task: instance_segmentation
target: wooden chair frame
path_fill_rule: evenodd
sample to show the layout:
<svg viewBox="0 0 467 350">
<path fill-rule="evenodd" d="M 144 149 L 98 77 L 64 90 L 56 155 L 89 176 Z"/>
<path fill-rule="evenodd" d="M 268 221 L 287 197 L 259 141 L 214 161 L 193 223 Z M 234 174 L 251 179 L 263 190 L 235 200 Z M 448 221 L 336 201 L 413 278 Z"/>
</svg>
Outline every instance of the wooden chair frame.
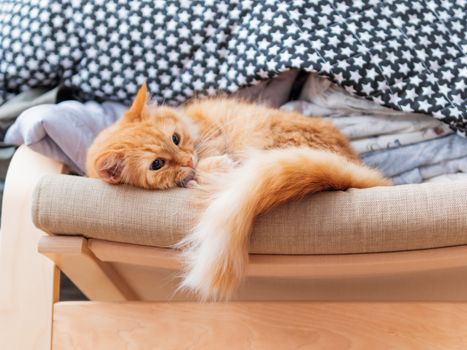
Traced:
<svg viewBox="0 0 467 350">
<path fill-rule="evenodd" d="M 31 198 L 35 185 L 44 174 L 64 172 L 63 166 L 23 146 L 16 153 L 9 170 L 5 187 L 0 242 L 0 343 L 4 349 L 119 349 L 139 345 L 143 348 L 178 349 L 190 339 L 190 344 L 202 349 L 233 348 L 277 349 L 292 348 L 305 344 L 338 346 L 341 337 L 363 346 L 377 346 L 383 336 L 394 340 L 386 344 L 424 344 L 430 349 L 430 342 L 450 341 L 450 345 L 464 344 L 467 336 L 467 275 L 467 246 L 389 253 L 315 256 L 285 256 L 251 255 L 246 286 L 235 303 L 200 304 L 190 300 L 189 296 L 174 297 L 172 284 L 145 295 L 145 280 L 159 271 L 175 273 L 181 268 L 176 255 L 172 250 L 69 236 L 49 236 L 35 227 L 31 220 Z M 88 302 L 58 302 L 59 268 L 92 300 Z M 394 330 L 382 326 L 391 322 L 400 323 L 401 331 L 405 326 L 424 337 L 422 342 L 394 335 Z M 376 327 L 371 335 L 361 333 L 366 327 Z M 456 333 L 456 338 L 449 338 L 448 330 Z M 407 315 L 402 321 L 397 317 L 401 312 Z M 236 325 L 238 332 L 232 332 L 232 324 Z M 270 289 L 278 290 L 269 295 Z"/>
</svg>

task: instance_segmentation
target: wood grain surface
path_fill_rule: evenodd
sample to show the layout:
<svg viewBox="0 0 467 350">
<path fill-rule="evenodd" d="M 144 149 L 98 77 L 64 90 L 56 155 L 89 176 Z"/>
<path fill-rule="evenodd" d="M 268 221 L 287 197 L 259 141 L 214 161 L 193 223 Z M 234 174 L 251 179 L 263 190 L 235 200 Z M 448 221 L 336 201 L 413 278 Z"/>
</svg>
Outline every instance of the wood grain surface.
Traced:
<svg viewBox="0 0 467 350">
<path fill-rule="evenodd" d="M 31 217 L 32 194 L 37 183 L 43 175 L 54 173 L 60 173 L 64 170 L 62 165 L 35 152 L 25 146 L 21 146 L 13 157 L 6 179 L 4 195 L 0 236 L 0 349 L 10 350 L 50 350 L 52 321 L 52 306 L 58 295 L 58 271 L 52 262 L 37 252 L 38 241 L 45 233 L 34 227 Z"/>
<path fill-rule="evenodd" d="M 53 339 L 54 349 L 66 350 L 71 349 L 214 349 L 382 349 L 465 349 L 467 345 L 467 303 L 330 303 L 282 302 L 205 304 L 193 303 L 125 303 L 69 302 L 56 304 L 54 314 L 54 326 Z"/>
</svg>

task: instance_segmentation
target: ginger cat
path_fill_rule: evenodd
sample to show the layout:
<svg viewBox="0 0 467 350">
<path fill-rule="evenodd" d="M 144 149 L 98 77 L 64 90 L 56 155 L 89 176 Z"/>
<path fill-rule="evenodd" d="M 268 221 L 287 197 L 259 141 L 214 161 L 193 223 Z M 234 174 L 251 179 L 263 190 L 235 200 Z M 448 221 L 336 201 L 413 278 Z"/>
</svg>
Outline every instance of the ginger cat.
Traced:
<svg viewBox="0 0 467 350">
<path fill-rule="evenodd" d="M 147 89 L 145 83 L 140 89 L 133 104 L 120 121 L 102 132 L 88 150 L 87 171 L 89 176 L 100 178 L 111 184 L 124 183 L 151 189 L 164 189 L 178 186 L 199 188 L 210 192 L 209 200 L 196 226 L 179 245 L 186 268 L 180 288 L 192 290 L 203 300 L 224 300 L 230 298 L 243 277 L 248 258 L 248 243 L 254 217 L 283 202 L 319 191 L 391 185 L 379 172 L 362 164 L 344 136 L 328 121 L 225 98 L 196 100 L 178 108 L 147 105 Z"/>
</svg>

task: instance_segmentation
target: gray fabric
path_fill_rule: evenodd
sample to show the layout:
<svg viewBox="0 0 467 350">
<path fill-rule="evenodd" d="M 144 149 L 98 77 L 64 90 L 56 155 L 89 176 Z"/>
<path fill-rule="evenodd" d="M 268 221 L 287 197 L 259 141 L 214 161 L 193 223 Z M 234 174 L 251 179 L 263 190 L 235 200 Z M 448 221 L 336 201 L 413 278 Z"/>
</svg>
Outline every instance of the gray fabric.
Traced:
<svg viewBox="0 0 467 350">
<path fill-rule="evenodd" d="M 404 181 L 412 181 L 421 182 L 417 180 L 409 180 L 414 177 L 416 172 L 414 169 L 431 165 L 440 164 L 449 160 L 467 158 L 467 139 L 454 134 L 440 138 L 411 145 L 382 151 L 368 153 L 361 155 L 362 160 L 369 165 L 377 168 L 383 172 L 386 176 L 392 178 L 397 176 Z"/>
<path fill-rule="evenodd" d="M 100 131 L 117 120 L 123 114 L 127 107 L 118 103 L 106 102 L 101 104 L 94 102 L 81 103 L 76 101 L 66 101 L 55 105 L 45 104 L 28 109 L 22 113 L 8 131 L 5 137 L 5 142 L 17 145 L 26 144 L 36 151 L 69 166 L 71 170 L 79 174 L 85 174 L 85 164 L 86 150 Z"/>
<path fill-rule="evenodd" d="M 423 179 L 427 179 L 442 175 L 443 174 L 452 174 L 460 172 L 467 173 L 467 157 L 462 158 L 454 159 L 443 161 L 439 163 L 429 165 L 419 168 Z"/>
<path fill-rule="evenodd" d="M 419 168 L 414 169 L 410 170 L 392 178 L 392 179 L 395 184 L 413 183 L 420 183 L 439 176 L 444 175 L 460 173 L 467 175 L 467 157 L 457 158 L 459 159 L 446 160 L 439 163 L 426 165 Z"/>
<path fill-rule="evenodd" d="M 440 121 L 421 114 L 397 111 L 382 107 L 373 102 L 352 95 L 343 89 L 318 76 L 311 74 L 308 78 L 300 96 L 301 100 L 289 102 L 280 108 L 287 111 L 296 111 L 307 116 L 319 115 L 330 119 L 338 129 L 351 140 L 353 148 L 360 153 L 398 147 L 436 138 L 453 133 L 449 127 Z"/>
<path fill-rule="evenodd" d="M 248 101 L 259 103 L 272 107 L 278 108 L 289 100 L 290 93 L 293 85 L 298 73 L 298 70 L 289 70 L 280 74 L 275 78 L 260 82 L 259 84 L 248 87 L 242 88 L 232 95 L 234 97 L 244 99 Z"/>
<path fill-rule="evenodd" d="M 441 122 L 426 116 L 417 114 L 400 112 L 396 115 L 379 113 L 373 113 L 370 107 L 366 113 L 360 112 L 355 112 L 351 106 L 346 110 L 341 106 L 334 110 L 330 109 L 328 114 L 323 114 L 322 116 L 331 120 L 336 127 L 350 140 L 353 148 L 358 154 L 369 152 L 393 148 L 397 148 L 405 145 L 414 144 L 428 140 L 439 138 L 446 135 L 455 133 Z M 282 106 L 283 110 L 299 112 L 307 116 L 314 116 L 315 104 L 304 101 L 294 101 Z M 327 103 L 333 103 L 333 101 L 327 101 Z"/>
<path fill-rule="evenodd" d="M 420 172 L 420 169 L 416 168 L 411 170 L 410 170 L 399 175 L 392 177 L 391 180 L 392 180 L 394 185 L 397 185 L 411 183 L 422 183 L 424 179 L 423 178 Z"/>
<path fill-rule="evenodd" d="M 467 173 L 455 173 L 453 174 L 445 174 L 433 177 L 424 182 L 426 183 L 443 183 L 450 182 L 463 181 L 467 182 Z"/>
<path fill-rule="evenodd" d="M 59 88 L 56 88 L 51 90 L 39 88 L 35 88 L 21 93 L 13 97 L 0 106 L 0 128 L 6 129 L 20 114 L 22 112 L 31 107 L 41 104 L 52 103 L 56 102 L 57 95 Z"/>
<path fill-rule="evenodd" d="M 8 119 L 13 118 L 17 116 L 23 111 L 31 107 L 36 105 L 48 103 L 52 103 L 56 101 L 57 95 L 59 89 L 58 87 L 53 89 L 36 88 L 18 94 L 13 97 L 0 106 L 0 119 Z"/>
<path fill-rule="evenodd" d="M 379 106 L 373 102 L 364 100 L 351 95 L 343 89 L 332 84 L 328 81 L 315 75 L 310 75 L 304 87 L 300 96 L 303 100 L 290 102 L 281 107 L 284 111 L 296 111 L 308 116 L 319 114 L 331 120 L 349 139 L 354 149 L 368 165 L 376 167 L 380 169 L 397 184 L 419 183 L 440 175 L 461 172 L 467 172 L 467 140 L 455 135 L 448 127 L 439 121 L 420 114 L 400 112 Z"/>
</svg>

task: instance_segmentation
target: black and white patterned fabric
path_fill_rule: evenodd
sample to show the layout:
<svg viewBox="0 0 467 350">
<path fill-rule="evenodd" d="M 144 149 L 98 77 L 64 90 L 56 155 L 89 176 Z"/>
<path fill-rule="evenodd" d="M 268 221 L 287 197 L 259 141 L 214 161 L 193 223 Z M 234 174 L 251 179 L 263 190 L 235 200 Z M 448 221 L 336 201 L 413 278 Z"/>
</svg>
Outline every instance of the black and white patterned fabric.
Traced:
<svg viewBox="0 0 467 350">
<path fill-rule="evenodd" d="M 252 84 L 291 68 L 297 68 L 323 75 L 354 93 L 395 109 L 427 113 L 441 119 L 463 134 L 467 132 L 467 11 L 466 0 L 235 0 L 130 1 L 126 0 L 0 0 L 0 92 L 3 97 L 32 87 L 63 85 L 75 88 L 83 99 L 113 100 L 128 103 L 144 79 L 157 100 L 172 104 L 180 103 L 197 94 L 215 95 L 220 91 L 232 92 L 243 86 Z"/>
</svg>

